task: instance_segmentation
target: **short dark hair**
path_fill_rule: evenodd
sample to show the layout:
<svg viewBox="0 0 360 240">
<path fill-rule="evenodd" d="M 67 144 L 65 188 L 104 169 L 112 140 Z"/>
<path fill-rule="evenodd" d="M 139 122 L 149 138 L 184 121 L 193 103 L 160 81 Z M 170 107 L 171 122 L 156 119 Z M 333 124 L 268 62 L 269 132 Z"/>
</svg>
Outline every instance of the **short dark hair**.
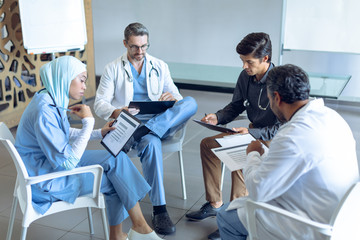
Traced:
<svg viewBox="0 0 360 240">
<path fill-rule="evenodd" d="M 266 79 L 267 90 L 271 96 L 274 96 L 274 91 L 278 92 L 280 96 L 282 101 L 286 103 L 291 104 L 297 101 L 306 100 L 309 98 L 310 89 L 310 85 L 308 76 L 306 72 L 301 68 L 297 66 L 290 64 L 285 65 L 276 67 L 270 70 Z"/>
<path fill-rule="evenodd" d="M 142 24 L 137 22 L 133 23 L 132 23 L 127 26 L 124 31 L 124 37 L 125 41 L 128 41 L 131 35 L 132 36 L 140 36 L 147 35 L 149 38 L 149 32 L 147 28 Z"/>
<path fill-rule="evenodd" d="M 245 55 L 253 54 L 253 57 L 258 59 L 262 59 L 263 57 L 268 56 L 268 61 L 266 62 L 271 62 L 272 52 L 272 46 L 270 38 L 268 34 L 261 32 L 257 32 L 259 33 L 251 33 L 244 37 L 238 45 L 237 44 L 236 50 L 238 54 Z"/>
</svg>

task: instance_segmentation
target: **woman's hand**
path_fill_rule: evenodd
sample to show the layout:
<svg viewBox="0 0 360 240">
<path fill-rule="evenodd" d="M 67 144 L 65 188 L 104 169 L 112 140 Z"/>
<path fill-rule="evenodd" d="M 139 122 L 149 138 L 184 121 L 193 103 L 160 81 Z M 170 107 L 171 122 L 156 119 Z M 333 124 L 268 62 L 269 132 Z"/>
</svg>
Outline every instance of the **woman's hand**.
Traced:
<svg viewBox="0 0 360 240">
<path fill-rule="evenodd" d="M 110 118 L 117 119 L 117 118 L 122 110 L 124 110 L 128 111 L 129 110 L 127 106 L 119 109 L 115 109 L 111 115 Z"/>
<path fill-rule="evenodd" d="M 107 122 L 101 130 L 101 133 L 103 137 L 110 131 L 115 130 L 115 127 L 112 127 L 113 123 L 114 125 L 115 120 L 114 120 Z"/>
<path fill-rule="evenodd" d="M 218 124 L 218 120 L 216 114 L 212 113 L 211 114 L 207 114 L 206 116 L 201 119 L 201 121 L 209 124 L 216 125 Z"/>
<path fill-rule="evenodd" d="M 84 104 L 76 104 L 76 105 L 69 107 L 69 108 L 73 114 L 77 115 L 78 117 L 82 119 L 88 117 L 93 117 L 90 107 Z"/>
</svg>

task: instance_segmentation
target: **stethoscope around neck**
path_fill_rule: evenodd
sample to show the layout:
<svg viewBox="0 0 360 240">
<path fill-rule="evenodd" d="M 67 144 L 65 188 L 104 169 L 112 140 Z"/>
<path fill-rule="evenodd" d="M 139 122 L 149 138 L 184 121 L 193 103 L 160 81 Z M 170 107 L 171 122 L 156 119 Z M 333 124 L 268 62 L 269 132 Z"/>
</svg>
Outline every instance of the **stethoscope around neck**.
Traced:
<svg viewBox="0 0 360 240">
<path fill-rule="evenodd" d="M 268 104 L 265 107 L 261 106 L 261 102 L 260 104 L 262 93 L 264 88 L 266 88 L 266 86 L 262 88 L 261 88 L 258 98 L 258 108 L 261 110 L 266 111 L 268 107 L 270 102 L 268 100 Z M 243 104 L 245 108 L 246 106 L 246 108 L 250 106 L 250 101 L 249 103 L 248 99 L 245 99 L 244 103 Z M 247 97 L 249 92 L 250 79 L 247 86 L 247 90 L 246 95 Z"/>
<path fill-rule="evenodd" d="M 149 62 L 151 66 L 151 68 L 149 72 L 149 78 L 150 88 L 152 92 L 153 95 L 158 95 L 160 92 L 160 76 L 159 72 L 154 66 L 151 60 Z M 156 74 L 157 80 L 158 81 L 157 92 L 154 92 L 153 89 L 152 84 L 152 80 L 153 72 L 157 73 Z M 123 67 L 125 72 L 127 76 L 127 78 L 129 82 L 133 82 L 133 78 L 132 77 L 125 67 L 125 61 L 123 61 Z"/>
</svg>

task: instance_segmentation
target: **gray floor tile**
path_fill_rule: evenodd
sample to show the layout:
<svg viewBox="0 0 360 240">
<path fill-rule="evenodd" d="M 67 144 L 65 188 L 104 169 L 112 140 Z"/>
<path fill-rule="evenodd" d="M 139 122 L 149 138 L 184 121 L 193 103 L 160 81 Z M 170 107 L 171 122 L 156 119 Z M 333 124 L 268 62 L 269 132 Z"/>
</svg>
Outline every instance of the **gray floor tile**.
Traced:
<svg viewBox="0 0 360 240">
<path fill-rule="evenodd" d="M 0 215 L 3 215 L 3 212 L 11 208 L 13 196 L 14 188 L 15 183 L 16 179 L 15 177 L 12 177 L 4 175 L 0 175 Z"/>
<path fill-rule="evenodd" d="M 59 239 L 66 234 L 66 231 L 61 230 L 59 229 L 46 226 L 39 225 L 35 223 L 31 224 L 27 231 L 26 239 L 29 240 L 37 240 L 41 239 L 52 240 L 57 240 Z M 8 217 L 6 217 L 0 216 L 0 239 L 5 239 L 7 232 L 8 221 Z M 12 235 L 12 239 L 20 239 L 21 229 L 21 223 L 19 220 L 15 220 L 14 227 Z"/>
</svg>

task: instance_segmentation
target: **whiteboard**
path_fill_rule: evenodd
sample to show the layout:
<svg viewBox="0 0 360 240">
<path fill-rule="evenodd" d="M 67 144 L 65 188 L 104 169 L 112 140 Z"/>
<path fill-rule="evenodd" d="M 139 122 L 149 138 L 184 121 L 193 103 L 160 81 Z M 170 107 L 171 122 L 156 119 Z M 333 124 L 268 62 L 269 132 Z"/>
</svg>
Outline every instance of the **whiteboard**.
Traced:
<svg viewBox="0 0 360 240">
<path fill-rule="evenodd" d="M 315 51 L 335 52 L 348 53 L 356 53 L 360 54 L 360 13 L 359 15 L 360 4 L 360 0 L 285 0 L 284 23 L 284 49 L 304 50 Z"/>
<path fill-rule="evenodd" d="M 85 16 L 83 0 L 19 0 L 19 6 L 24 48 L 27 49 L 28 54 L 50 53 L 83 50 L 87 40 Z"/>
</svg>

